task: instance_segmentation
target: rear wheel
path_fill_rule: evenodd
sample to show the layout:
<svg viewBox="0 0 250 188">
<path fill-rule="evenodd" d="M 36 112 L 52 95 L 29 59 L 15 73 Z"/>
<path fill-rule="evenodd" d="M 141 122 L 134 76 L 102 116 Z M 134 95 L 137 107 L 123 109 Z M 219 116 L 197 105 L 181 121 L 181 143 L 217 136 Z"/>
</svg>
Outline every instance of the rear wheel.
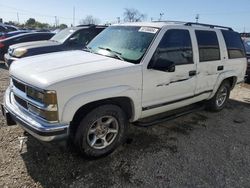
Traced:
<svg viewBox="0 0 250 188">
<path fill-rule="evenodd" d="M 220 86 L 217 91 L 213 98 L 208 101 L 207 105 L 207 109 L 211 111 L 218 111 L 222 110 L 225 106 L 228 100 L 230 93 L 230 85 L 228 81 L 224 81 Z"/>
<path fill-rule="evenodd" d="M 89 158 L 94 158 L 101 157 L 107 155 L 112 152 L 116 148 L 124 141 L 126 135 L 126 131 L 128 123 L 127 118 L 125 114 L 121 108 L 115 105 L 104 105 L 99 107 L 98 107 L 93 110 L 83 118 L 77 130 L 75 138 L 75 144 L 80 152 L 85 156 Z"/>
</svg>

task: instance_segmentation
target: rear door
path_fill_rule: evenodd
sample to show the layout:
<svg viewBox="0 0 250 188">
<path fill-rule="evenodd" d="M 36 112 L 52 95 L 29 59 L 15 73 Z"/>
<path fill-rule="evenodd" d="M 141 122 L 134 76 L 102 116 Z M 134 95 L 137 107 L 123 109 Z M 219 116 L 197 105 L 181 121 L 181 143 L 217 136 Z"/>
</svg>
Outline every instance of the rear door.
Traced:
<svg viewBox="0 0 250 188">
<path fill-rule="evenodd" d="M 208 93 L 212 92 L 218 76 L 220 72 L 224 71 L 224 60 L 222 60 L 222 58 L 224 59 L 222 50 L 222 43 L 219 39 L 218 41 L 218 34 L 222 34 L 217 32 L 219 31 L 213 30 L 207 30 L 197 29 L 195 30 L 194 30 L 197 41 L 198 51 L 199 57 L 198 55 L 197 72 L 197 84 L 195 93 L 196 95 Z"/>
</svg>

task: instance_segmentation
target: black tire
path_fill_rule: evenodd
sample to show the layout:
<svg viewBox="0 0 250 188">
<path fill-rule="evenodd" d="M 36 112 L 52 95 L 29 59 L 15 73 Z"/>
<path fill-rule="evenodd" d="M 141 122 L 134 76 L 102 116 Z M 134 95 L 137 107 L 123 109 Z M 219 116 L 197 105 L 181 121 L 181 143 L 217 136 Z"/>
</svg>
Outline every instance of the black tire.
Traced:
<svg viewBox="0 0 250 188">
<path fill-rule="evenodd" d="M 207 106 L 206 106 L 209 111 L 212 111 L 217 112 L 222 110 L 225 106 L 229 98 L 230 94 L 230 85 L 228 81 L 223 81 L 215 94 L 211 99 L 207 101 Z M 222 90 L 226 91 L 226 94 L 225 98 L 222 102 L 218 104 L 218 100 L 219 96 L 220 95 Z"/>
<path fill-rule="evenodd" d="M 74 142 L 77 148 L 82 155 L 87 158 L 92 159 L 102 157 L 107 155 L 114 151 L 118 146 L 122 144 L 125 140 L 128 124 L 128 119 L 126 115 L 123 110 L 119 107 L 115 105 L 103 105 L 94 109 L 85 116 L 81 121 L 76 132 Z M 111 130 L 118 129 L 117 133 L 107 133 L 106 131 L 106 136 L 99 138 L 100 134 L 104 135 L 105 130 L 101 131 L 97 127 L 101 128 L 100 123 L 103 127 L 105 122 L 103 124 L 101 123 L 105 118 L 110 119 L 114 118 L 113 122 L 109 124 L 116 127 Z M 103 141 L 109 136 L 110 140 L 110 144 L 104 148 L 104 143 L 101 147 Z M 95 130 L 95 133 L 88 133 L 92 131 Z M 92 146 L 91 145 L 92 143 L 96 143 Z M 93 148 L 98 147 L 100 148 Z M 107 143 L 109 142 L 104 142 Z"/>
</svg>

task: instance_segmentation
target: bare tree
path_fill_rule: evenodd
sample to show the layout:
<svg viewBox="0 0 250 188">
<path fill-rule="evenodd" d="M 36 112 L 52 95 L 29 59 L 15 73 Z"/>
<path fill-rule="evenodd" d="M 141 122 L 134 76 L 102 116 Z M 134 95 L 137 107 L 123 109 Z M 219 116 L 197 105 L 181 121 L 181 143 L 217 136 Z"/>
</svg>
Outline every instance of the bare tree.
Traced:
<svg viewBox="0 0 250 188">
<path fill-rule="evenodd" d="M 93 24 L 99 24 L 99 22 L 100 22 L 98 18 L 96 18 L 91 15 L 87 15 L 84 19 L 80 20 L 80 22 L 78 22 L 82 25 Z"/>
<path fill-rule="evenodd" d="M 139 12 L 138 10 L 134 9 L 125 8 L 124 17 L 124 21 L 127 22 L 140 22 L 146 19 L 146 15 Z"/>
</svg>

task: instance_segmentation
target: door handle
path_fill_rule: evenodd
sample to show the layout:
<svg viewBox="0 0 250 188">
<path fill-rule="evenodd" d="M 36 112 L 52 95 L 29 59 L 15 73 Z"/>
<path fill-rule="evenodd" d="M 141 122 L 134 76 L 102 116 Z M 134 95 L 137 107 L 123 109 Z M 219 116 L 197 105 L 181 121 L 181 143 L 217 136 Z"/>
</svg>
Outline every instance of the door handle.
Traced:
<svg viewBox="0 0 250 188">
<path fill-rule="evenodd" d="M 224 66 L 218 66 L 217 69 L 217 71 L 221 71 L 224 70 Z"/>
<path fill-rule="evenodd" d="M 189 76 L 194 76 L 198 73 L 194 70 L 190 71 L 189 72 Z"/>
</svg>

